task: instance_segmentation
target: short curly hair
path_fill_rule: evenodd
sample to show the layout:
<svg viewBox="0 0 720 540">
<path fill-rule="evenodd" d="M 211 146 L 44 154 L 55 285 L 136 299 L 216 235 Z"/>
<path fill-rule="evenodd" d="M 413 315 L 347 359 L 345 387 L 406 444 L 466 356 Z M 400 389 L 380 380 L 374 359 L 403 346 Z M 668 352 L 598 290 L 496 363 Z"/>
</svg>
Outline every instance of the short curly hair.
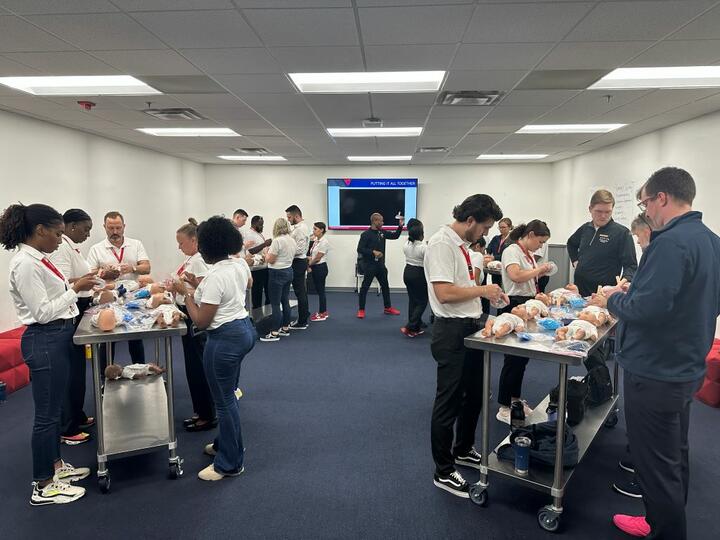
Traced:
<svg viewBox="0 0 720 540">
<path fill-rule="evenodd" d="M 197 231 L 198 245 L 198 250 L 206 262 L 213 264 L 241 251 L 243 243 L 241 234 L 230 220 L 221 216 L 214 216 L 199 224 Z"/>
</svg>

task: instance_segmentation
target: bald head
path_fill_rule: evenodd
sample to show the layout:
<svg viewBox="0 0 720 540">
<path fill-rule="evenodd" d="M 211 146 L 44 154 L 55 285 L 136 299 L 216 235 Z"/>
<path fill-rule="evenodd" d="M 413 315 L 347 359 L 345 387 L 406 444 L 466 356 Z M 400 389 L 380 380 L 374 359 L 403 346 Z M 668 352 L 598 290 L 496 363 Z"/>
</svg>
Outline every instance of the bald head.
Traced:
<svg viewBox="0 0 720 540">
<path fill-rule="evenodd" d="M 377 230 L 381 229 L 384 223 L 384 219 L 382 215 L 379 213 L 374 213 L 370 216 L 371 226 L 372 228 Z"/>
</svg>

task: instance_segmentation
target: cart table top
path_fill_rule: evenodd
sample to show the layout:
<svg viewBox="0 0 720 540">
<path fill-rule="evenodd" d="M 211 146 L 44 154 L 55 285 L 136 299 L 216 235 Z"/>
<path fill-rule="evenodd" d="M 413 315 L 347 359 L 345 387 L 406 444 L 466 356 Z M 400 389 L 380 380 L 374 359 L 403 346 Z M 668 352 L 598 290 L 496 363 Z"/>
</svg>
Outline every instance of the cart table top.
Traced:
<svg viewBox="0 0 720 540">
<path fill-rule="evenodd" d="M 154 339 L 176 336 L 181 336 L 187 334 L 187 326 L 183 321 L 176 327 L 161 328 L 156 326 L 149 329 L 135 330 L 131 330 L 123 326 L 116 327 L 114 330 L 107 332 L 102 331 L 96 328 L 91 325 L 91 315 L 86 313 L 83 317 L 73 337 L 74 344 L 80 345 L 118 342 L 131 340 Z"/>
</svg>

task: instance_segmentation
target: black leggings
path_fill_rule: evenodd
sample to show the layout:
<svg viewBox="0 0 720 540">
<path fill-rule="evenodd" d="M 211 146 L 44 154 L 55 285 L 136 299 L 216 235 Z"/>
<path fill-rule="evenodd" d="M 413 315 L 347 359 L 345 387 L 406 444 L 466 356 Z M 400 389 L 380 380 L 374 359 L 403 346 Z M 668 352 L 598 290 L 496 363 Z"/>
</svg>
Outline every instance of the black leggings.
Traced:
<svg viewBox="0 0 720 540">
<path fill-rule="evenodd" d="M 328 268 L 327 263 L 319 263 L 311 266 L 312 271 L 310 274 L 319 297 L 319 313 L 323 313 L 327 311 L 327 305 L 325 288 L 326 280 L 328 273 Z"/>
<path fill-rule="evenodd" d="M 423 267 L 418 266 L 406 265 L 403 274 L 403 279 L 406 286 L 409 299 L 408 312 L 408 322 L 405 327 L 411 331 L 416 332 L 421 329 L 422 317 L 428 303 L 428 293 L 426 280 Z"/>
<path fill-rule="evenodd" d="M 530 358 L 511 355 L 505 355 L 504 362 L 499 381 L 498 404 L 505 406 L 510 407 L 512 397 L 521 397 L 522 385 L 525 369 Z M 514 307 L 522 304 L 534 297 L 516 296 L 509 296 L 510 304 L 499 312 L 502 313 L 509 313 Z"/>
</svg>

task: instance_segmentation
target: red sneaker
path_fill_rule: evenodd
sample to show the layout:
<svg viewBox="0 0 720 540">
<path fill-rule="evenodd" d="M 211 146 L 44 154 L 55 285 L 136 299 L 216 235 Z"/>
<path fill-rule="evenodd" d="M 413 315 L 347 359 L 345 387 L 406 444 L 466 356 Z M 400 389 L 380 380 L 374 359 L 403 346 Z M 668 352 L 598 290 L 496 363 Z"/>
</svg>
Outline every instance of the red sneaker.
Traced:
<svg viewBox="0 0 720 540">
<path fill-rule="evenodd" d="M 77 445 L 82 444 L 90 440 L 90 435 L 85 432 L 81 432 L 77 434 L 70 436 L 61 436 L 60 438 L 62 443 L 69 445 Z"/>
<path fill-rule="evenodd" d="M 393 315 L 400 315 L 400 311 L 394 307 L 384 308 L 384 314 Z"/>
<path fill-rule="evenodd" d="M 408 329 L 407 327 L 401 327 L 400 330 L 405 336 L 412 338 L 417 337 L 418 333 Z"/>
<path fill-rule="evenodd" d="M 645 537 L 649 535 L 651 531 L 651 529 L 644 516 L 633 516 L 618 514 L 613 516 L 613 522 L 617 528 L 629 535 L 636 537 Z"/>
<path fill-rule="evenodd" d="M 356 316 L 360 319 L 364 319 L 365 317 L 365 310 L 363 309 L 359 309 Z"/>
<path fill-rule="evenodd" d="M 322 313 L 316 312 L 311 315 L 310 320 L 314 322 L 323 321 L 324 321 L 328 318 Z"/>
</svg>

